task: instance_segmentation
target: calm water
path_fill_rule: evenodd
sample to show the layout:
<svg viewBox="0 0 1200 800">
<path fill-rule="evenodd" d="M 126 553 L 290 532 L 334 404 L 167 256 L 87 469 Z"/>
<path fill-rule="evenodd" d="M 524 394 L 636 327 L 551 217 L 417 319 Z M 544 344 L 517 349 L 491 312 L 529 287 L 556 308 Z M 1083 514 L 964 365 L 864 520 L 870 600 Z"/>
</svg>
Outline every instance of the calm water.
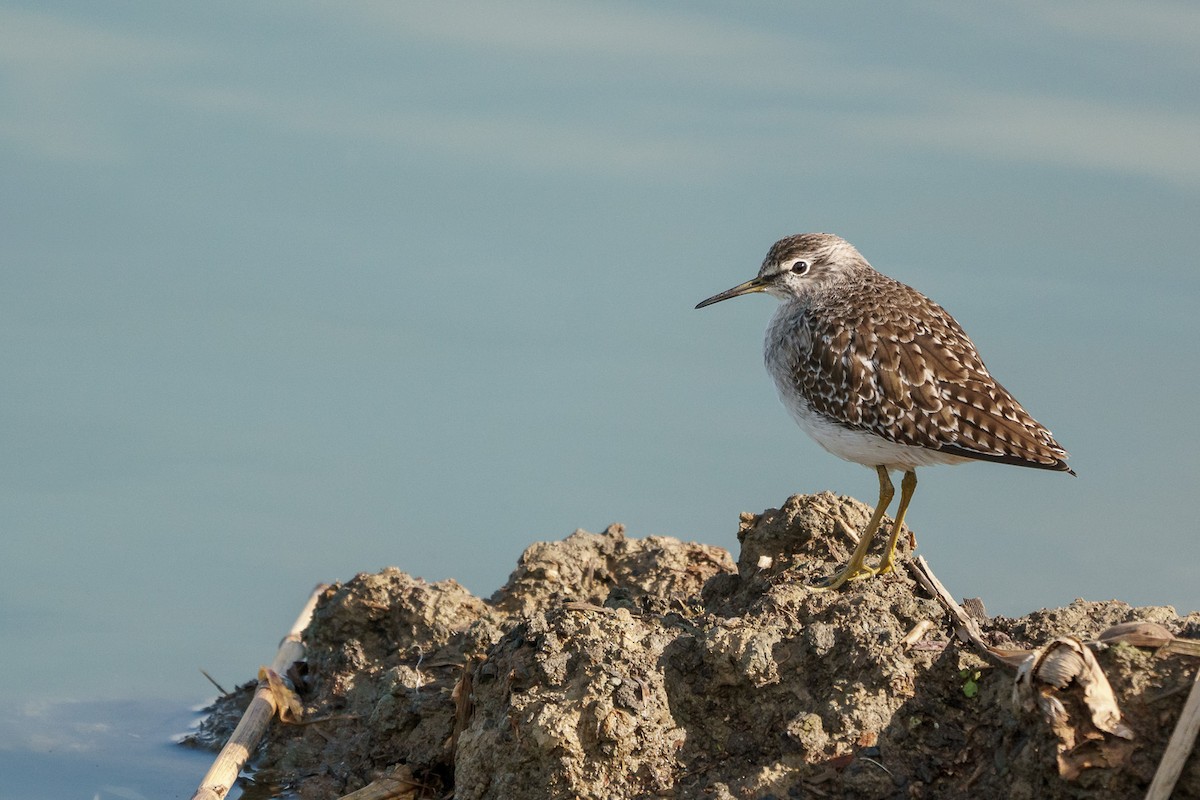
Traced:
<svg viewBox="0 0 1200 800">
<path fill-rule="evenodd" d="M 737 549 L 738 513 L 781 505 L 791 493 L 831 490 L 875 501 L 874 473 L 825 454 L 789 421 L 761 364 L 760 341 L 774 303 L 753 297 L 697 313 L 696 301 L 753 275 L 770 242 L 786 234 L 821 229 L 845 235 L 880 269 L 923 290 L 962 321 L 997 376 L 1071 452 L 1078 479 L 988 464 L 926 470 L 909 516 L 923 553 L 955 596 L 982 596 L 990 612 L 1015 615 L 1085 597 L 1200 609 L 1193 497 L 1200 482 L 1193 418 L 1197 405 L 1200 167 L 1196 9 L 1187 4 L 1130 4 L 929 5 L 617 3 L 109 4 L 0 2 L 0 376 L 0 799 L 188 797 L 209 760 L 168 744 L 211 689 L 199 669 L 231 688 L 270 660 L 313 585 L 392 565 L 431 580 L 453 577 L 482 597 L 500 587 L 527 544 L 622 521 L 631 536 L 669 535 Z"/>
<path fill-rule="evenodd" d="M 211 754 L 177 746 L 172 738 L 188 729 L 198 715 L 186 707 L 167 701 L 123 701 L 51 703 L 37 702 L 0 706 L 0 800 L 141 800 L 145 798 L 190 798 L 212 759 Z"/>
</svg>

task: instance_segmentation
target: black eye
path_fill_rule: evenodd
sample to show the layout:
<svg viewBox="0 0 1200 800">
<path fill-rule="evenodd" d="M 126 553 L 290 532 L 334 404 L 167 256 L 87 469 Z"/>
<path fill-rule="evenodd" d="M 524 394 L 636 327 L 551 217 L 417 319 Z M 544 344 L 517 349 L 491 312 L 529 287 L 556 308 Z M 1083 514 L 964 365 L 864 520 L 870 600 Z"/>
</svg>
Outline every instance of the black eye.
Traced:
<svg viewBox="0 0 1200 800">
<path fill-rule="evenodd" d="M 802 260 L 797 260 L 792 265 L 791 270 L 794 274 L 803 275 L 809 271 L 810 265 L 808 261 Z"/>
</svg>

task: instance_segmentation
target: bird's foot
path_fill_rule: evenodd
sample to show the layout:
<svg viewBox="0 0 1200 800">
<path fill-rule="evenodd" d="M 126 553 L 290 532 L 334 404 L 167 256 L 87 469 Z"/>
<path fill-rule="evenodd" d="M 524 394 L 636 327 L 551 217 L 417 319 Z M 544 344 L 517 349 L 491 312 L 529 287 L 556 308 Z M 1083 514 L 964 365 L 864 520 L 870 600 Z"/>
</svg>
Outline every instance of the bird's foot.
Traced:
<svg viewBox="0 0 1200 800">
<path fill-rule="evenodd" d="M 892 573 L 896 571 L 896 543 L 900 530 L 899 525 L 893 524 L 893 532 L 885 548 L 885 553 L 881 560 L 879 567 L 875 569 L 875 575 L 884 575 Z M 910 551 L 916 547 L 915 537 L 911 531 L 907 531 L 909 540 Z"/>
<path fill-rule="evenodd" d="M 817 591 L 831 591 L 839 588 L 848 582 L 870 578 L 881 572 L 868 566 L 864 563 L 856 564 L 851 563 L 831 577 L 820 580 L 813 584 L 809 584 L 807 588 Z"/>
</svg>

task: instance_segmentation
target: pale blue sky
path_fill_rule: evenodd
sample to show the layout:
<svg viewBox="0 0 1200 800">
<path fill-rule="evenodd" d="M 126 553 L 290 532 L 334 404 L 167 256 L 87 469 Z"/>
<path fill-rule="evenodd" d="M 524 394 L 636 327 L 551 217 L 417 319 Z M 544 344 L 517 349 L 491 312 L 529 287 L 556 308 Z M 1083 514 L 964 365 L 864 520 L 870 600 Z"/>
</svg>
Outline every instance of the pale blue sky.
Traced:
<svg viewBox="0 0 1200 800">
<path fill-rule="evenodd" d="M 791 493 L 831 490 L 874 501 L 874 474 L 825 454 L 788 420 L 760 363 L 761 336 L 774 302 L 757 296 L 694 312 L 695 302 L 752 276 L 775 238 L 812 229 L 845 235 L 881 270 L 915 286 L 957 315 L 1000 380 L 1069 448 L 1079 478 L 992 465 L 926 469 L 909 517 L 923 552 L 951 591 L 1011 615 L 1081 597 L 1200 608 L 1195 514 L 1200 273 L 1200 7 L 1192 3 L 1087 1 L 1040 4 L 555 3 L 0 3 L 0 320 L 4 446 L 0 451 L 0 671 L 11 696 L 204 697 L 201 666 L 228 684 L 253 677 L 315 583 L 393 565 L 430 579 L 454 577 L 484 596 L 500 586 L 526 544 L 623 521 L 632 535 L 667 534 L 736 548 L 737 513 L 779 505 Z"/>
</svg>

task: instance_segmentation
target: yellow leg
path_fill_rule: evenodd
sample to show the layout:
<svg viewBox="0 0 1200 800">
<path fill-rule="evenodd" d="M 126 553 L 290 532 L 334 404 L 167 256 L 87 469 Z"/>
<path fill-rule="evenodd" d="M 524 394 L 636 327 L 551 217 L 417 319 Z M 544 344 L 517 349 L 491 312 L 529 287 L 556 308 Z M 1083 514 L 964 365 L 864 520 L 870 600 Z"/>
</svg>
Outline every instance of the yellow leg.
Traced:
<svg viewBox="0 0 1200 800">
<path fill-rule="evenodd" d="M 894 496 L 894 488 L 886 468 L 878 465 L 877 469 L 880 485 L 880 496 L 873 515 L 863 532 L 847 566 L 830 578 L 809 588 L 824 590 L 832 590 L 838 588 L 848 581 L 871 577 L 876 571 L 865 565 L 865 558 L 872 540 L 880 525 L 887 508 Z"/>
<path fill-rule="evenodd" d="M 880 566 L 875 574 L 886 574 L 894 571 L 894 552 L 899 533 L 901 529 L 908 506 L 915 491 L 917 483 L 915 469 L 906 471 L 902 480 L 901 491 L 901 496 L 897 512 L 890 536 L 888 540 Z"/>
</svg>

